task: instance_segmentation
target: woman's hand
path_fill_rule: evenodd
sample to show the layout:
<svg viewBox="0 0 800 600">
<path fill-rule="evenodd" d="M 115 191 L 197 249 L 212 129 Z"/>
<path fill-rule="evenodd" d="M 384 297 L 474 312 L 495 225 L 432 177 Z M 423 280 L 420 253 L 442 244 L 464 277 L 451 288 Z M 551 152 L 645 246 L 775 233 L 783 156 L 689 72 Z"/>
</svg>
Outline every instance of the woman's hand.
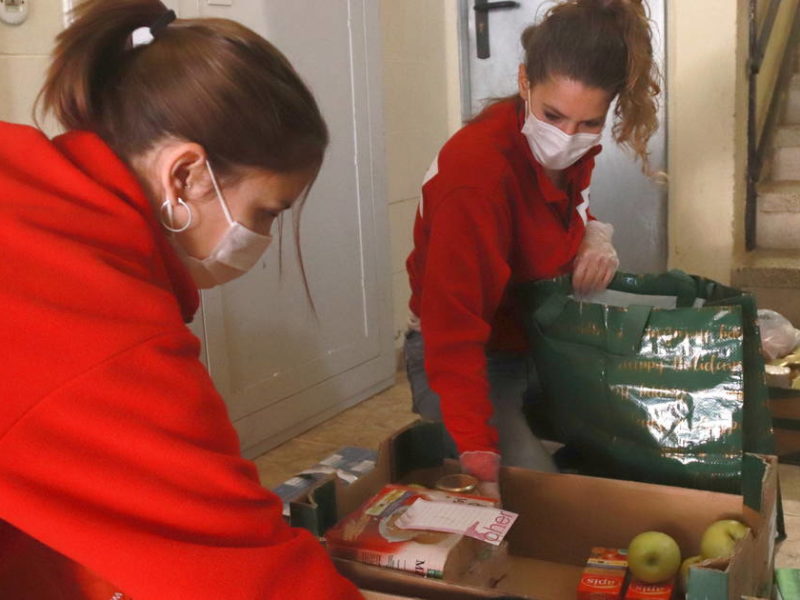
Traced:
<svg viewBox="0 0 800 600">
<path fill-rule="evenodd" d="M 614 229 L 612 225 L 593 220 L 587 223 L 585 235 L 575 258 L 572 279 L 573 289 L 578 296 L 584 296 L 605 289 L 608 285 L 619 267 L 619 259 L 611 241 Z"/>
<path fill-rule="evenodd" d="M 478 491 L 480 495 L 500 499 L 498 479 L 500 464 L 500 455 L 494 452 L 486 451 L 468 451 L 461 454 L 459 458 L 462 470 L 478 479 Z"/>
</svg>

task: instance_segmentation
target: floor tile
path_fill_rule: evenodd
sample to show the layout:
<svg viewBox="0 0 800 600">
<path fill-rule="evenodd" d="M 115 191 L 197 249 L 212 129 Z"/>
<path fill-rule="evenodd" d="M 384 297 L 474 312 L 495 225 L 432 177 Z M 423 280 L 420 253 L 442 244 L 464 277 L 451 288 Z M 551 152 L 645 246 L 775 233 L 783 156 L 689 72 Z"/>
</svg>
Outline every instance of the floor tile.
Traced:
<svg viewBox="0 0 800 600">
<path fill-rule="evenodd" d="M 255 459 L 262 485 L 271 488 L 333 453 L 343 446 L 356 446 L 377 449 L 382 441 L 399 429 L 417 419 L 416 415 L 411 412 L 411 400 L 410 389 L 404 376 L 398 373 L 398 383 L 391 388 L 347 410 Z"/>
<path fill-rule="evenodd" d="M 787 539 L 777 545 L 775 557 L 775 568 L 785 567 L 800 568 L 800 515 L 785 514 L 785 518 L 787 534 Z"/>
<path fill-rule="evenodd" d="M 800 501 L 800 466 L 793 465 L 781 464 L 779 467 L 779 474 L 782 497 L 786 500 L 795 500 Z"/>
<path fill-rule="evenodd" d="M 800 500 L 787 499 L 784 495 L 783 500 L 783 509 L 785 514 L 789 514 L 794 515 L 800 517 Z"/>
</svg>

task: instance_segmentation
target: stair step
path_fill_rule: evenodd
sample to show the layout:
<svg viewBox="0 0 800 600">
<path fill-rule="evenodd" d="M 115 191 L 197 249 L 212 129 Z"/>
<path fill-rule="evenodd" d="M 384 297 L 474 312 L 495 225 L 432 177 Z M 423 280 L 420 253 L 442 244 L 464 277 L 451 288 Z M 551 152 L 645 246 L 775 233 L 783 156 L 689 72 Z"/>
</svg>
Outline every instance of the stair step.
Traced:
<svg viewBox="0 0 800 600">
<path fill-rule="evenodd" d="M 748 290 L 755 294 L 759 308 L 769 308 L 782 314 L 796 325 L 800 325 L 800 301 L 800 250 L 768 250 L 758 249 L 747 254 L 731 272 L 732 286 Z"/>
<path fill-rule="evenodd" d="M 800 89 L 789 89 L 787 92 L 786 103 L 783 118 L 783 122 L 787 124 L 800 124 Z"/>
<path fill-rule="evenodd" d="M 786 124 L 778 127 L 775 136 L 775 147 L 781 147 L 800 146 L 800 124 Z"/>
<path fill-rule="evenodd" d="M 756 243 L 759 248 L 778 250 L 795 250 L 800 251 L 800 212 L 767 212 L 759 211 L 756 223 Z"/>
<path fill-rule="evenodd" d="M 789 146 L 785 147 L 780 147 L 776 148 L 772 158 L 770 173 L 771 178 L 776 181 L 785 181 L 800 180 L 800 146 Z"/>
<path fill-rule="evenodd" d="M 758 194 L 757 201 L 758 212 L 756 222 L 756 243 L 759 248 L 770 249 L 791 249 L 800 250 L 800 181 L 779 181 L 760 184 L 757 189 Z"/>
<path fill-rule="evenodd" d="M 760 212 L 776 213 L 777 212 L 800 212 L 800 181 L 773 181 L 759 184 L 757 188 L 758 198 L 758 207 Z"/>
</svg>

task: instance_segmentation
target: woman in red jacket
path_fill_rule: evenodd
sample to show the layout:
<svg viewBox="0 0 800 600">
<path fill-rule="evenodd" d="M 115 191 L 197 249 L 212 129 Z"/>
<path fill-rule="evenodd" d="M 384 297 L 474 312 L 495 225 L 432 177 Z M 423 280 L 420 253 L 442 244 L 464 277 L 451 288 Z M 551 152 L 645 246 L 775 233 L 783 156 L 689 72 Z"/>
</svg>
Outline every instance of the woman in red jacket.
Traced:
<svg viewBox="0 0 800 600">
<path fill-rule="evenodd" d="M 198 358 L 199 342 L 184 325 L 198 309 L 198 288 L 222 284 L 250 270 L 269 245 L 272 223 L 283 210 L 302 202 L 321 165 L 329 136 L 314 97 L 283 55 L 259 35 L 231 21 L 214 19 L 178 20 L 157 0 L 89 0 L 78 7 L 75 21 L 59 37 L 40 100 L 68 131 L 52 140 L 30 127 L 0 122 L 0 337 L 4 350 L 0 420 L 0 597 L 27 599 L 90 597 L 149 599 L 263 600 L 268 598 L 359 599 L 357 588 L 337 574 L 317 539 L 282 522 L 280 501 L 261 487 L 254 465 L 240 458 L 238 440 L 223 402 Z"/>
<path fill-rule="evenodd" d="M 426 418 L 444 421 L 464 470 L 478 477 L 484 492 L 496 494 L 499 463 L 543 470 L 556 470 L 552 460 L 531 432 L 522 413 L 523 396 L 532 383 L 532 370 L 524 354 L 525 341 L 510 289 L 514 283 L 571 273 L 576 294 L 606 288 L 619 263 L 611 242 L 612 226 L 596 221 L 589 210 L 591 172 L 611 103 L 616 98 L 612 129 L 616 142 L 633 150 L 649 174 L 646 145 L 656 126 L 657 69 L 653 59 L 649 24 L 641 0 L 571 0 L 552 7 L 541 22 L 526 29 L 521 38 L 526 62 L 519 67 L 518 95 L 492 104 L 445 144 L 427 174 L 414 231 L 415 246 L 407 262 L 411 288 L 411 325 L 404 345 L 415 410 Z"/>
</svg>

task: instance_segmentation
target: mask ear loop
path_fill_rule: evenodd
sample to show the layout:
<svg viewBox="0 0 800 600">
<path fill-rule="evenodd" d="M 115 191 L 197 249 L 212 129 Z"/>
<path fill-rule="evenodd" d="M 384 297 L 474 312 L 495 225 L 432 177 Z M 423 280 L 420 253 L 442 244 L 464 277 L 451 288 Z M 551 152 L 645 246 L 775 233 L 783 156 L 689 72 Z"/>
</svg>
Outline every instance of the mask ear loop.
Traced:
<svg viewBox="0 0 800 600">
<path fill-rule="evenodd" d="M 225 200 L 221 190 L 214 172 L 208 160 L 206 160 L 205 163 L 211 179 L 215 192 L 222 207 L 225 217 L 230 225 L 234 225 L 236 222 L 233 217 Z"/>
<path fill-rule="evenodd" d="M 528 87 L 528 91 L 526 100 L 525 104 L 526 112 L 526 119 L 530 113 L 531 114 L 531 87 L 529 82 Z"/>
<path fill-rule="evenodd" d="M 174 222 L 174 209 L 168 198 L 161 204 L 161 223 L 164 228 L 171 232 L 176 233 L 182 232 L 186 230 L 191 226 L 193 219 L 193 215 L 191 210 L 187 203 L 182 198 L 177 197 L 177 205 L 183 207 L 188 216 L 187 222 L 182 227 L 176 228 L 171 224 Z M 166 219 L 163 217 L 166 210 Z"/>
</svg>

